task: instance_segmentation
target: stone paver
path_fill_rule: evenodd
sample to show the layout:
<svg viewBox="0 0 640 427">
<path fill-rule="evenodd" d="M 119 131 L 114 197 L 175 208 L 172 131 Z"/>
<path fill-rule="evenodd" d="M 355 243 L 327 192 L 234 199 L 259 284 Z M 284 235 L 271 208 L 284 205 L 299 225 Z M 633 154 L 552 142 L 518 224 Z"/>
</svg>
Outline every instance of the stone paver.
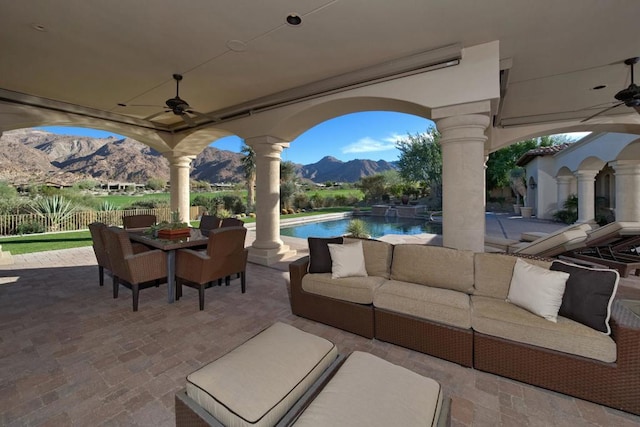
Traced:
<svg viewBox="0 0 640 427">
<path fill-rule="evenodd" d="M 0 425 L 7 426 L 112 426 L 169 426 L 174 424 L 173 394 L 184 386 L 186 375 L 238 345 L 275 321 L 281 321 L 334 341 L 343 354 L 358 349 L 372 353 L 439 381 L 452 399 L 452 426 L 538 426 L 640 426 L 640 417 L 471 369 L 386 343 L 361 337 L 292 315 L 288 299 L 286 261 L 272 269 L 250 264 L 247 273 L 247 293 L 241 295 L 237 278 L 228 286 L 207 289 L 205 311 L 199 312 L 196 291 L 187 287 L 180 302 L 166 304 L 166 285 L 141 291 L 139 313 L 131 312 L 131 292 L 121 288 L 119 299 L 113 299 L 110 286 L 98 287 L 97 269 L 91 247 L 14 256 L 15 265 L 0 267 Z M 637 277 L 623 281 L 625 292 L 632 294 L 640 290 Z M 286 242 L 305 254 L 304 242 L 285 238 Z"/>
</svg>

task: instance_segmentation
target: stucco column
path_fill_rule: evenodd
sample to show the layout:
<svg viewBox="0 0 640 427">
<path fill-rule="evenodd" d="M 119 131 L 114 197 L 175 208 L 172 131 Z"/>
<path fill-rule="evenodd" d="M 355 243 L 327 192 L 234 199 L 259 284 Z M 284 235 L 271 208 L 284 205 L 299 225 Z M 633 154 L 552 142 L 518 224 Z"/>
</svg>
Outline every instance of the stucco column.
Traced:
<svg viewBox="0 0 640 427">
<path fill-rule="evenodd" d="M 615 171 L 615 215 L 616 221 L 620 221 L 635 222 L 640 221 L 640 162 L 636 160 L 620 160 L 610 163 Z"/>
<path fill-rule="evenodd" d="M 557 205 L 556 209 L 560 210 L 564 209 L 564 204 L 569 197 L 570 193 L 570 188 L 573 177 L 565 175 L 561 175 L 556 177 L 557 187 Z"/>
<path fill-rule="evenodd" d="M 595 177 L 599 171 L 595 170 L 580 170 L 575 173 L 578 183 L 578 216 L 577 223 L 595 223 Z"/>
<path fill-rule="evenodd" d="M 295 251 L 291 250 L 280 238 L 280 173 L 281 153 L 289 144 L 271 136 L 264 136 L 246 139 L 245 143 L 255 149 L 256 159 L 256 238 L 249 251 L 249 261 L 264 265 L 271 265 L 287 257 L 295 255 Z"/>
<path fill-rule="evenodd" d="M 485 224 L 485 189 L 484 185 L 485 157 L 485 143 L 487 139 L 485 131 L 490 121 L 488 116 L 477 114 L 470 114 L 443 118 L 437 121 L 437 127 L 441 135 L 440 143 L 442 147 L 443 173 L 443 246 L 458 249 L 464 249 L 480 252 L 484 252 Z"/>
<path fill-rule="evenodd" d="M 189 180 L 190 172 L 190 164 L 195 156 L 182 155 L 178 153 L 164 153 L 164 156 L 169 160 L 170 166 L 170 207 L 172 211 L 179 210 L 181 222 L 190 223 L 190 184 Z"/>
</svg>

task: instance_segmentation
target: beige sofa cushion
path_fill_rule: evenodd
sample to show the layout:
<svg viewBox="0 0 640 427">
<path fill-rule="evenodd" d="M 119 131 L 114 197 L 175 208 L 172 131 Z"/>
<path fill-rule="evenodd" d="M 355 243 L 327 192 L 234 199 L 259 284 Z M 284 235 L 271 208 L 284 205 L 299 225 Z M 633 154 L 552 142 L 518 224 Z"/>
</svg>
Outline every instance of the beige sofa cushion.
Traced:
<svg viewBox="0 0 640 427">
<path fill-rule="evenodd" d="M 316 273 L 305 275 L 302 280 L 302 287 L 304 291 L 336 299 L 363 304 L 369 304 L 373 303 L 374 291 L 383 283 L 387 281 L 385 278 L 376 276 L 358 277 L 348 277 L 336 279 L 332 279 L 332 273 Z"/>
<path fill-rule="evenodd" d="M 615 362 L 617 357 L 615 343 L 612 338 L 602 333 L 572 320 L 559 316 L 557 323 L 550 322 L 525 310 L 500 299 L 478 296 L 471 296 L 472 312 L 472 328 L 477 332 L 513 341 L 585 357 L 609 363 Z"/>
<path fill-rule="evenodd" d="M 390 276 L 392 255 L 394 246 L 389 243 L 381 241 L 364 239 L 344 238 L 344 243 L 351 243 L 361 241 L 363 246 L 363 250 L 365 259 L 365 265 L 368 275 L 373 276 L 380 276 L 388 279 Z"/>
<path fill-rule="evenodd" d="M 337 350 L 334 344 L 327 340 L 282 323 L 276 323 L 230 352 L 188 376 L 186 390 L 188 396 L 225 425 L 230 426 L 272 426 L 287 412 L 321 374 L 337 357 Z"/>
<path fill-rule="evenodd" d="M 475 278 L 474 295 L 487 296 L 505 300 L 508 294 L 514 266 L 516 261 L 517 257 L 508 255 L 481 253 L 476 253 L 474 258 L 475 270 Z M 551 267 L 551 262 L 539 260 L 526 259 L 525 261 L 531 264 L 546 268 Z"/>
<path fill-rule="evenodd" d="M 471 327 L 470 297 L 466 293 L 445 289 L 418 285 L 411 283 L 389 280 L 377 289 L 374 296 L 374 307 L 404 314 L 456 327 L 467 329 Z"/>
<path fill-rule="evenodd" d="M 473 292 L 474 280 L 474 253 L 470 251 L 453 249 L 434 246 L 403 244 L 395 246 L 392 263 L 391 276 L 393 280 L 415 283 L 439 288 L 455 290 L 469 294 Z"/>
<path fill-rule="evenodd" d="M 348 358 L 332 379 L 305 410 L 295 424 L 297 426 L 391 426 L 435 426 L 438 420 L 443 398 L 442 388 L 435 380 L 422 376 L 403 367 L 391 363 L 368 353 L 355 351 Z"/>
</svg>

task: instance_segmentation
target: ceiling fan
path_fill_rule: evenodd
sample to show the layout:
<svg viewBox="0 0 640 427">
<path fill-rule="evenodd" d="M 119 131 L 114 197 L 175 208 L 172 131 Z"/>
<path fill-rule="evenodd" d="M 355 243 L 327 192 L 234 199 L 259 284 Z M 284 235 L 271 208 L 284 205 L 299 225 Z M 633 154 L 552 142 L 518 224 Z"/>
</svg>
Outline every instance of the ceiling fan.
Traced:
<svg viewBox="0 0 640 427">
<path fill-rule="evenodd" d="M 633 107 L 640 115 L 640 86 L 636 85 L 634 81 L 634 66 L 640 59 L 639 57 L 625 59 L 624 63 L 630 67 L 631 82 L 629 86 L 621 90 L 614 95 L 615 99 L 619 101 L 619 102 L 584 119 L 580 122 L 585 122 L 595 117 L 620 106 L 625 105 L 628 107 Z"/>
<path fill-rule="evenodd" d="M 144 118 L 146 120 L 151 120 L 163 114 L 171 112 L 176 115 L 180 116 L 186 124 L 192 127 L 198 125 L 192 116 L 195 116 L 204 118 L 208 121 L 216 121 L 216 119 L 194 110 L 190 106 L 187 102 L 179 96 L 179 86 L 180 82 L 184 77 L 180 74 L 173 74 L 172 76 L 176 83 L 176 93 L 175 97 L 166 100 L 165 105 L 164 110 L 158 112 Z M 153 105 L 140 105 L 119 103 L 118 105 L 125 107 L 129 106 L 148 107 L 157 107 Z"/>
</svg>

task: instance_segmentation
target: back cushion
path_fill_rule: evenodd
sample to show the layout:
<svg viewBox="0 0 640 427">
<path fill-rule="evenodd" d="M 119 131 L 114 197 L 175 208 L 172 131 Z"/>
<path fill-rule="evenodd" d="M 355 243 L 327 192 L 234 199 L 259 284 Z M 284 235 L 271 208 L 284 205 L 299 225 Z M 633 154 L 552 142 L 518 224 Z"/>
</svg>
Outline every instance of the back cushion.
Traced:
<svg viewBox="0 0 640 427">
<path fill-rule="evenodd" d="M 369 276 L 376 276 L 383 277 L 388 279 L 390 277 L 392 256 L 393 252 L 393 245 L 389 243 L 381 241 L 364 239 L 345 238 L 344 241 L 345 244 L 361 241 L 362 243 L 365 260 L 365 267 Z"/>
<path fill-rule="evenodd" d="M 470 251 L 453 249 L 436 246 L 401 244 L 394 247 L 391 275 L 391 279 L 447 289 L 455 290 L 469 294 L 473 292 L 474 282 L 474 253 Z"/>
<path fill-rule="evenodd" d="M 508 294 L 514 267 L 517 257 L 492 253 L 476 253 L 474 258 L 475 270 L 475 286 L 474 295 L 487 296 L 505 300 Z M 539 260 L 527 259 L 526 262 L 548 269 L 552 263 Z"/>
</svg>

